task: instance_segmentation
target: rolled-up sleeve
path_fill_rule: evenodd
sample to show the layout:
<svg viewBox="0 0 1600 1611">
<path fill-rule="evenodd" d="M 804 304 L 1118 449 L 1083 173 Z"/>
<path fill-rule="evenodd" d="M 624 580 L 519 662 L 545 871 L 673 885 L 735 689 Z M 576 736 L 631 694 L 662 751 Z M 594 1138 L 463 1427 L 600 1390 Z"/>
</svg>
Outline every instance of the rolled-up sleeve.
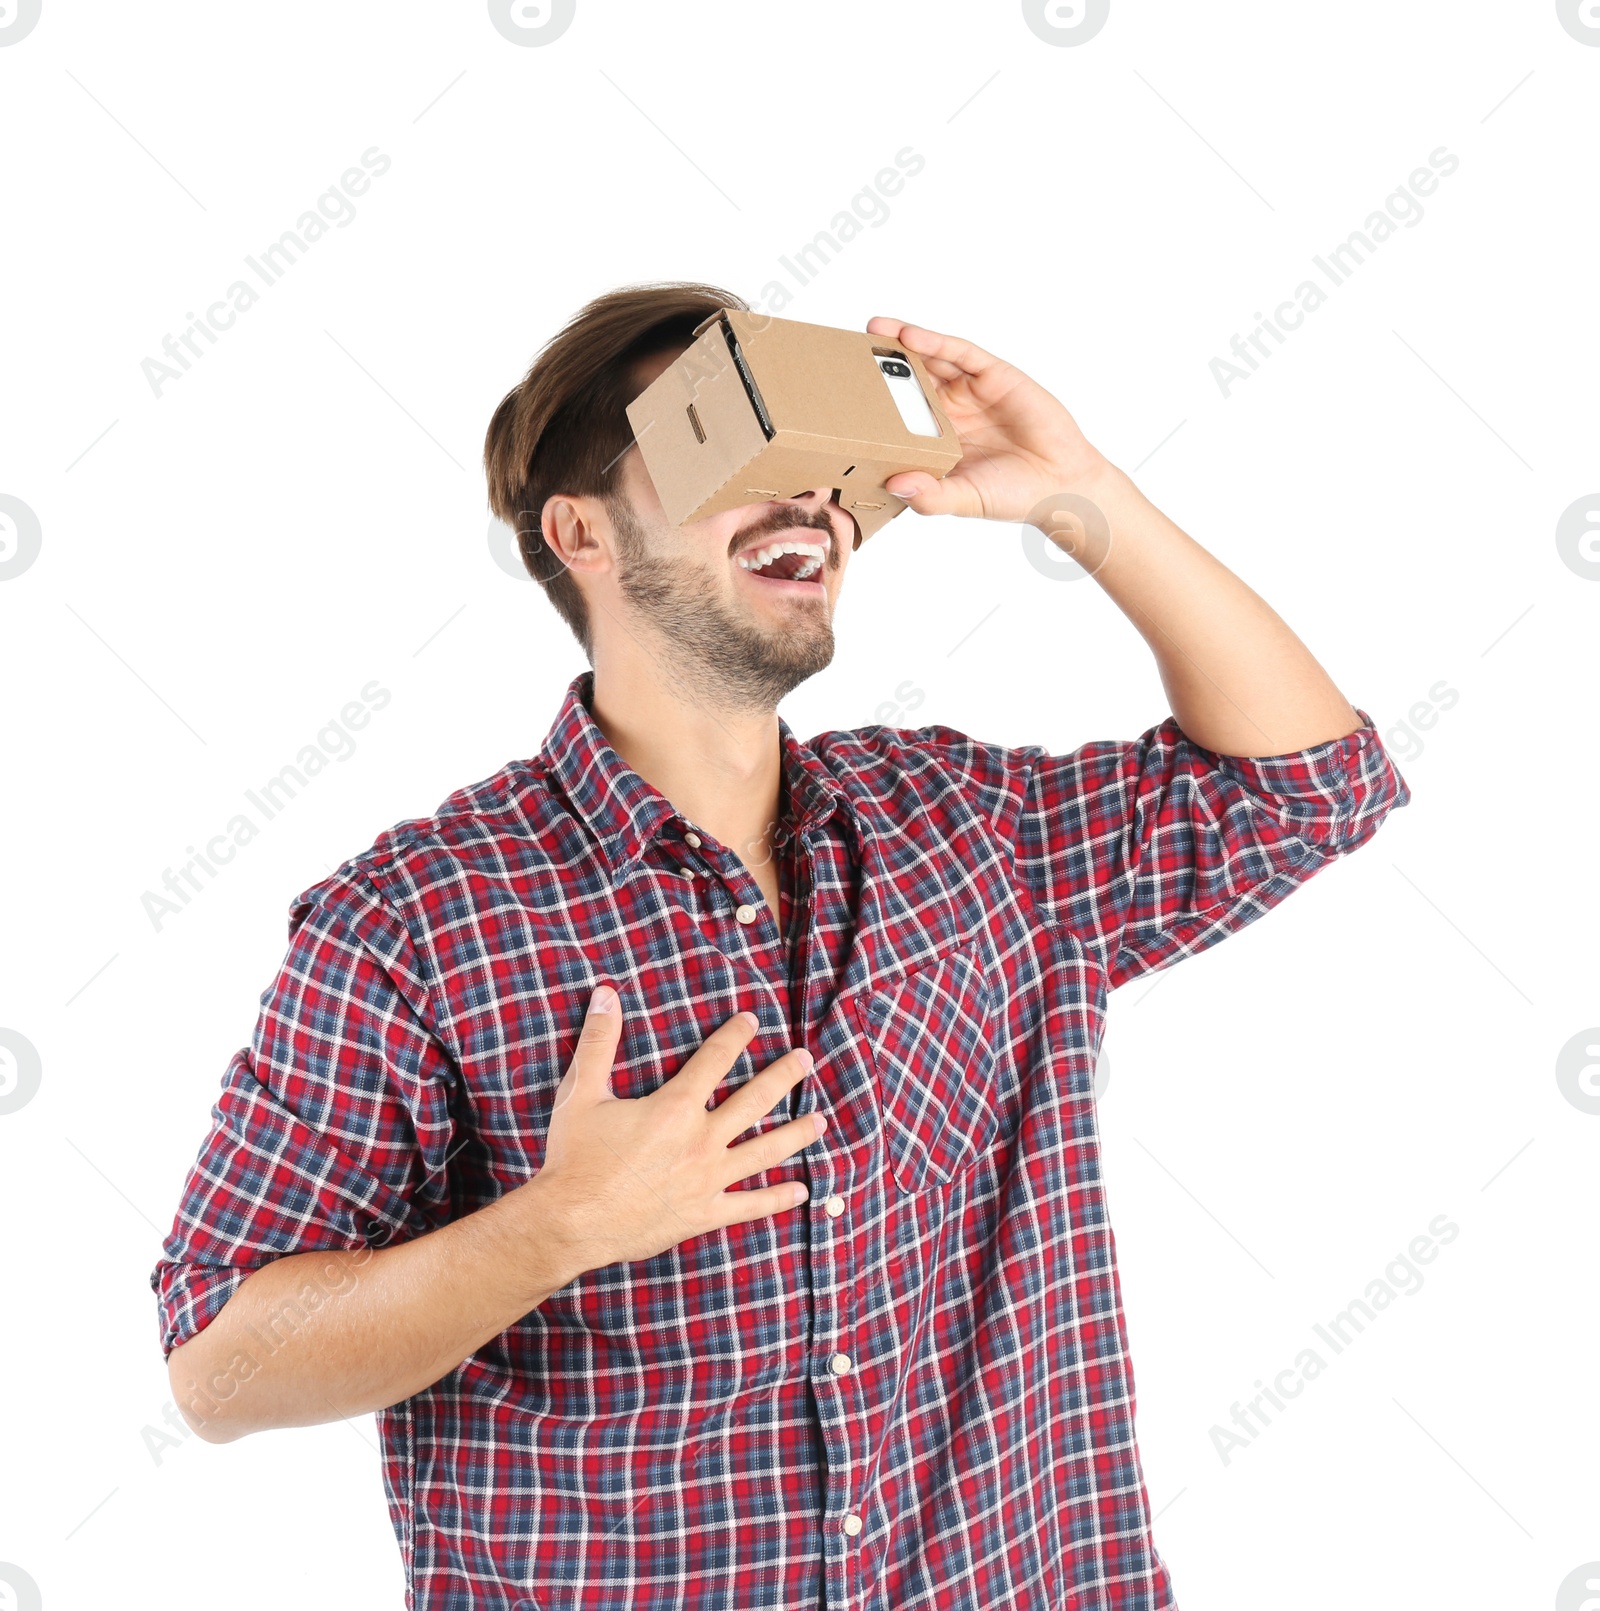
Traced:
<svg viewBox="0 0 1600 1611">
<path fill-rule="evenodd" d="M 365 878 L 338 875 L 304 894 L 291 908 L 289 949 L 276 978 L 264 994 L 251 1045 L 234 1054 L 150 1283 L 156 1295 L 163 1356 L 204 1328 L 252 1272 L 287 1254 L 326 1249 L 353 1250 L 408 1240 L 448 1218 L 456 1063 L 430 1024 L 429 993 L 404 924 Z"/>
<path fill-rule="evenodd" d="M 1362 725 L 1346 735 L 1296 752 L 1260 758 L 1215 753 L 1189 739 L 1171 716 L 1132 741 L 1094 741 L 1059 757 L 1038 746 L 1010 749 L 978 744 L 946 729 L 934 729 L 945 751 L 1014 849 L 1017 878 L 1050 921 L 1071 933 L 1103 967 L 1110 989 L 1200 951 L 1258 918 L 1325 866 L 1368 841 L 1389 812 L 1412 798 L 1367 712 L 1356 708 Z"/>
</svg>

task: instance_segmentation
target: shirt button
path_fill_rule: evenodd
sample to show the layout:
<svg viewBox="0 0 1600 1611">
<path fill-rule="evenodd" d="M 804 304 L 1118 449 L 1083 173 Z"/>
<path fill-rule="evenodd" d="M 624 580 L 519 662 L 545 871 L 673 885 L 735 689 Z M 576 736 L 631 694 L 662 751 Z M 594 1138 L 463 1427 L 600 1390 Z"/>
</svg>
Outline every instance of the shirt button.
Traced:
<svg viewBox="0 0 1600 1611">
<path fill-rule="evenodd" d="M 742 924 L 748 924 L 755 920 L 757 913 L 756 908 L 747 904 L 741 904 L 735 911 L 736 920 Z"/>
<path fill-rule="evenodd" d="M 834 1374 L 841 1375 L 849 1371 L 852 1366 L 849 1357 L 842 1353 L 836 1353 L 830 1358 L 829 1365 Z"/>
<path fill-rule="evenodd" d="M 678 875 L 686 879 L 692 879 L 698 876 L 698 870 L 686 866 L 677 868 Z"/>
<path fill-rule="evenodd" d="M 843 1528 L 846 1534 L 853 1536 L 859 1534 L 863 1526 L 862 1520 L 858 1515 L 852 1514 L 844 1518 Z"/>
<path fill-rule="evenodd" d="M 686 844 L 693 848 L 699 848 L 703 842 L 697 834 L 689 832 L 684 835 L 684 840 Z"/>
<path fill-rule="evenodd" d="M 839 1196 L 835 1195 L 825 1199 L 824 1208 L 828 1215 L 836 1218 L 843 1214 L 845 1207 L 844 1200 Z"/>
</svg>

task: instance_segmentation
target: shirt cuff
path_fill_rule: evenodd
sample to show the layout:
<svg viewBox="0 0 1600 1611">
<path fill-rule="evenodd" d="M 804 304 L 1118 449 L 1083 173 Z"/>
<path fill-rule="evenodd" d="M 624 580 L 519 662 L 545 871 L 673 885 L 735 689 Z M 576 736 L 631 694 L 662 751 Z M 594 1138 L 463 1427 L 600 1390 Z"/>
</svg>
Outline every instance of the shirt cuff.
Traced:
<svg viewBox="0 0 1600 1611">
<path fill-rule="evenodd" d="M 1389 811 L 1410 802 L 1411 794 L 1384 747 L 1370 715 L 1359 707 L 1353 707 L 1363 724 L 1350 733 L 1301 750 L 1273 756 L 1241 756 L 1218 753 L 1194 744 L 1222 773 L 1237 782 L 1263 808 L 1272 812 L 1287 831 L 1319 850 L 1338 854 L 1354 848 L 1368 839 Z"/>
</svg>

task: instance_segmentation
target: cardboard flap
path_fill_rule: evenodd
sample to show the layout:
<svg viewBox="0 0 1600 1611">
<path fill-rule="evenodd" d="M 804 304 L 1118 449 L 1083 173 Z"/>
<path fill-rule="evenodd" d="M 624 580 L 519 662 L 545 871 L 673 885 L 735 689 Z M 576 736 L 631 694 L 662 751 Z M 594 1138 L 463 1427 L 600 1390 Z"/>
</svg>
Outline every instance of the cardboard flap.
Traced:
<svg viewBox="0 0 1600 1611">
<path fill-rule="evenodd" d="M 714 319 L 675 364 L 669 366 L 626 410 L 646 465 L 667 517 L 678 525 L 714 490 L 725 485 L 765 447 L 766 440 L 729 353 L 724 332 Z"/>
<path fill-rule="evenodd" d="M 735 310 L 720 309 L 709 315 L 693 328 L 692 335 L 698 338 L 712 323 L 721 319 L 724 313 Z"/>
</svg>

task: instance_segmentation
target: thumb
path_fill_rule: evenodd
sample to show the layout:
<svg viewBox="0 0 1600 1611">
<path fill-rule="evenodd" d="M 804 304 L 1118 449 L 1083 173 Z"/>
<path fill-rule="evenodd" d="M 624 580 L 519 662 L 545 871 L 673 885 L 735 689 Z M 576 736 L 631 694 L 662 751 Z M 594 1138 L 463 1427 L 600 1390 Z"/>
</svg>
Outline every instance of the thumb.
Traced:
<svg viewBox="0 0 1600 1611">
<path fill-rule="evenodd" d="M 959 512 L 955 488 L 925 472 L 909 471 L 888 477 L 884 484 L 889 492 L 909 504 L 913 511 L 921 515 L 933 515 Z"/>
<path fill-rule="evenodd" d="M 615 1099 L 608 1085 L 620 1035 L 620 1010 L 618 994 L 611 985 L 601 984 L 592 994 L 576 1049 L 555 1095 L 555 1106 L 558 1110 L 569 1098 L 580 1095 L 591 1101 Z"/>
</svg>

